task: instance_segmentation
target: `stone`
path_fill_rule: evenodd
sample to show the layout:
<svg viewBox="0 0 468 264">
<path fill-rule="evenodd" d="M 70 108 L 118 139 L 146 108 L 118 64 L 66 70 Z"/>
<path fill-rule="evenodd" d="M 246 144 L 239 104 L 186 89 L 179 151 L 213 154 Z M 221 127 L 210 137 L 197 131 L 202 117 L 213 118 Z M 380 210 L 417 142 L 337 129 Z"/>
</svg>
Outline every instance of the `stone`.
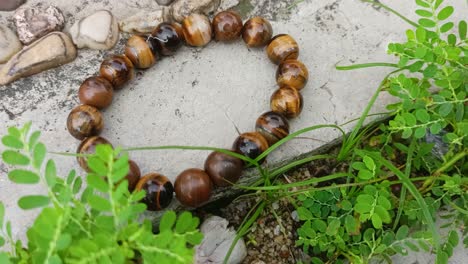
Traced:
<svg viewBox="0 0 468 264">
<path fill-rule="evenodd" d="M 11 30 L 5 25 L 0 25 L 0 64 L 5 62 L 7 61 L 16 53 L 22 48 L 22 45 L 15 33 Z"/>
<path fill-rule="evenodd" d="M 76 49 L 71 39 L 67 34 L 60 32 L 52 32 L 28 46 L 26 46 L 9 60 L 0 70 L 0 85 L 4 85 L 12 82 L 22 77 L 26 77 L 69 62 L 75 59 L 77 54 Z"/>
<path fill-rule="evenodd" d="M 10 11 L 14 10 L 22 4 L 23 4 L 25 0 L 1 0 L 0 3 L 0 11 Z"/>
<path fill-rule="evenodd" d="M 154 10 L 149 12 L 145 11 L 140 12 L 123 20 L 119 22 L 119 27 L 121 31 L 131 33 L 133 34 L 150 33 L 161 23 L 166 21 L 170 21 L 170 15 L 168 7 L 159 7 Z"/>
<path fill-rule="evenodd" d="M 171 4 L 174 0 L 155 0 L 159 5 L 163 6 L 167 6 Z"/>
<path fill-rule="evenodd" d="M 76 44 L 78 48 L 87 48 L 101 50 L 106 50 L 112 48 L 117 43 L 119 36 L 119 29 L 117 20 L 109 10 L 101 10 L 79 20 L 71 27 L 69 31 L 74 43 Z"/>
<path fill-rule="evenodd" d="M 228 227 L 229 222 L 225 219 L 217 216 L 209 216 L 203 223 L 200 228 L 200 230 L 204 236 L 203 241 L 196 248 L 195 262 L 200 264 L 204 263 L 219 264 L 223 263 L 225 257 L 230 247 L 236 236 L 236 231 Z M 237 242 L 236 246 L 235 246 L 227 263 L 232 264 L 237 264 L 242 262 L 247 255 L 246 247 L 243 239 L 241 237 Z"/>
<path fill-rule="evenodd" d="M 220 0 L 176 0 L 171 6 L 171 12 L 172 18 L 178 22 L 182 22 L 185 17 L 193 13 L 198 13 L 202 14 L 209 15 L 217 10 L 220 4 Z"/>
<path fill-rule="evenodd" d="M 63 14 L 56 6 L 43 6 L 41 3 L 32 7 L 22 7 L 16 10 L 13 17 L 14 22 L 16 26 L 18 35 L 20 40 L 23 44 L 27 45 L 53 31 L 59 31 L 63 28 L 65 21 Z"/>
</svg>

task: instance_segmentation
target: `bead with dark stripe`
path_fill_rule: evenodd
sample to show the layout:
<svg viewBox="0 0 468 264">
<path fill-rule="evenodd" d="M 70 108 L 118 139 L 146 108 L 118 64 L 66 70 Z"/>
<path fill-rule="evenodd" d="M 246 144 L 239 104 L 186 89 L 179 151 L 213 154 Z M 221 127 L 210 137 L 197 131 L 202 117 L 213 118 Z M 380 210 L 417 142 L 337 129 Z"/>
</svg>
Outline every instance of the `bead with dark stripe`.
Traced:
<svg viewBox="0 0 468 264">
<path fill-rule="evenodd" d="M 244 165 L 243 161 L 241 159 L 219 152 L 212 152 L 206 159 L 204 168 L 206 172 L 214 183 L 215 185 L 223 187 L 232 185 L 232 183 L 236 183 L 239 179 L 242 174 L 242 172 Z"/>
<path fill-rule="evenodd" d="M 114 89 L 121 89 L 126 83 L 134 78 L 134 67 L 131 61 L 124 55 L 113 55 L 112 57 L 105 59 L 102 63 L 100 67 L 100 75 L 108 80 L 113 85 Z"/>
<path fill-rule="evenodd" d="M 263 114 L 257 119 L 256 124 L 256 131 L 263 135 L 270 145 L 274 144 L 285 137 L 289 135 L 289 124 L 286 118 L 281 114 L 270 111 Z"/>
<path fill-rule="evenodd" d="M 140 69 L 145 69 L 149 68 L 155 64 L 157 59 L 157 54 L 153 53 L 151 46 L 148 42 L 147 37 L 138 35 L 132 35 L 128 40 L 126 44 L 125 50 L 125 54 L 128 58 L 132 62 L 134 66 Z"/>
<path fill-rule="evenodd" d="M 81 140 L 87 137 L 99 135 L 103 128 L 103 120 L 102 115 L 98 109 L 94 107 L 87 105 L 81 105 L 74 108 L 70 113 L 67 119 L 67 127 L 70 134 L 77 139 Z"/>
<path fill-rule="evenodd" d="M 183 33 L 181 26 L 175 23 L 171 23 L 163 22 L 156 27 L 153 31 L 150 37 L 149 41 L 151 41 L 153 46 L 160 54 L 167 56 L 173 55 L 181 47 L 184 38 Z"/>
<path fill-rule="evenodd" d="M 240 16 L 237 12 L 230 10 L 224 11 L 217 14 L 213 19 L 212 25 L 214 33 L 215 41 L 232 41 L 238 39 L 241 34 L 242 29 L 243 25 L 242 20 Z"/>
<path fill-rule="evenodd" d="M 186 206 L 194 207 L 198 207 L 208 201 L 211 196 L 212 188 L 212 184 L 209 175 L 204 171 L 200 169 L 192 168 L 184 171 L 178 175 L 174 184 L 176 196 L 180 203 Z"/>
<path fill-rule="evenodd" d="M 195 13 L 187 17 L 183 20 L 182 25 L 184 35 L 186 43 L 192 46 L 200 47 L 207 45 L 211 41 L 212 35 L 212 29 L 210 20 L 207 16 Z"/>
<path fill-rule="evenodd" d="M 283 115 L 288 118 L 293 118 L 298 116 L 302 112 L 303 104 L 303 98 L 299 91 L 291 87 L 285 86 L 275 91 L 271 97 L 270 105 L 272 111 L 279 113 Z"/>
<path fill-rule="evenodd" d="M 266 150 L 269 146 L 267 141 L 260 133 L 256 132 L 247 132 L 249 133 L 244 133 L 238 136 L 233 145 L 233 149 L 237 152 L 242 154 L 252 159 L 256 158 Z"/>
<path fill-rule="evenodd" d="M 154 211 L 158 211 L 163 209 L 167 207 L 171 202 L 173 197 L 174 189 L 172 184 L 167 177 L 156 173 L 150 173 L 142 177 L 138 182 L 135 189 L 136 191 L 145 190 L 146 194 L 142 201 L 147 205 L 147 210 Z"/>
<path fill-rule="evenodd" d="M 106 144 L 111 146 L 112 148 L 112 144 L 106 139 L 102 137 L 96 136 L 92 137 L 90 137 L 83 140 L 80 144 L 77 150 L 77 154 L 94 154 L 96 149 L 96 145 Z M 89 173 L 89 169 L 87 165 L 87 158 L 83 156 L 81 157 L 77 157 L 77 160 L 81 168 L 82 168 Z"/>
<path fill-rule="evenodd" d="M 304 88 L 308 81 L 309 75 L 307 68 L 303 63 L 297 60 L 289 59 L 284 61 L 280 64 L 276 73 L 276 78 L 277 82 L 280 87 L 287 86 L 300 90 Z"/>
<path fill-rule="evenodd" d="M 269 21 L 261 17 L 254 17 L 245 22 L 242 32 L 242 37 L 244 41 L 248 47 L 262 47 L 268 44 L 271 39 L 273 32 L 272 26 Z"/>
<path fill-rule="evenodd" d="M 111 83 L 106 79 L 97 75 L 96 77 L 90 77 L 85 80 L 82 84 L 79 89 L 78 95 L 81 103 L 85 105 L 89 105 L 101 109 L 108 107 L 111 103 L 113 98 L 113 87 Z"/>
<path fill-rule="evenodd" d="M 284 34 L 274 36 L 267 47 L 267 54 L 270 59 L 273 63 L 278 64 L 287 59 L 297 59 L 299 55 L 299 48 L 297 43 L 290 35 Z"/>
</svg>

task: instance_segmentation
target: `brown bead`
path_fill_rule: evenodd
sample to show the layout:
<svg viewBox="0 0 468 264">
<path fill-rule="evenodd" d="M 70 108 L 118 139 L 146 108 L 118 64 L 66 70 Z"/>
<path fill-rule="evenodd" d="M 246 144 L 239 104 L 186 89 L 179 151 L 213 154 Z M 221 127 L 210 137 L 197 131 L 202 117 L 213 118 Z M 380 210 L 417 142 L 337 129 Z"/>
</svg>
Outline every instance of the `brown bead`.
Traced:
<svg viewBox="0 0 468 264">
<path fill-rule="evenodd" d="M 242 20 L 239 14 L 235 11 L 227 10 L 229 11 L 224 11 L 217 14 L 213 19 L 212 26 L 213 26 L 214 36 L 216 41 L 232 41 L 237 39 L 241 34 L 242 29 L 243 25 Z"/>
<path fill-rule="evenodd" d="M 114 89 L 121 89 L 124 84 L 134 78 L 134 67 L 131 61 L 124 55 L 113 55 L 113 56 L 104 60 L 101 65 L 100 70 L 100 75 L 105 78 L 112 83 Z"/>
<path fill-rule="evenodd" d="M 103 128 L 103 120 L 102 115 L 98 109 L 94 107 L 86 105 L 81 105 L 74 108 L 70 113 L 67 120 L 67 127 L 70 134 L 74 137 L 81 140 L 87 137 L 99 135 Z"/>
<path fill-rule="evenodd" d="M 303 106 L 303 98 L 299 91 L 293 88 L 285 86 L 275 91 L 271 97 L 270 105 L 272 111 L 279 113 L 283 115 L 288 118 L 292 118 L 296 117 L 301 113 Z"/>
<path fill-rule="evenodd" d="M 177 176 L 175 183 L 174 183 L 176 196 L 180 203 L 186 206 L 194 207 L 198 207 L 209 200 L 210 196 L 211 198 L 212 184 L 210 178 L 206 172 L 200 169 L 187 169 Z"/>
<path fill-rule="evenodd" d="M 153 52 L 150 45 L 147 40 L 147 37 L 136 35 L 132 35 L 128 40 L 126 44 L 125 51 L 126 56 L 132 63 L 135 67 L 141 69 L 145 69 L 149 68 L 155 64 L 157 59 L 156 55 Z"/>
<path fill-rule="evenodd" d="M 129 160 L 129 171 L 125 178 L 127 179 L 128 183 L 128 189 L 131 193 L 132 192 L 135 190 L 136 186 L 139 181 L 141 176 L 141 172 L 138 165 L 133 161 L 131 160 Z"/>
<path fill-rule="evenodd" d="M 244 25 L 242 32 L 242 36 L 244 41 L 248 47 L 261 47 L 266 45 L 270 42 L 273 32 L 272 26 L 269 21 L 261 17 L 255 17 L 248 20 Z"/>
<path fill-rule="evenodd" d="M 233 149 L 237 152 L 242 154 L 252 159 L 256 158 L 266 150 L 267 150 L 269 146 L 267 141 L 260 133 L 256 132 L 247 132 L 249 133 L 244 133 L 238 136 L 233 145 Z"/>
<path fill-rule="evenodd" d="M 297 60 L 289 59 L 284 61 L 280 64 L 276 73 L 276 78 L 277 82 L 280 87 L 287 86 L 300 90 L 304 88 L 308 81 L 309 75 L 307 68 L 303 63 Z"/>
<path fill-rule="evenodd" d="M 80 144 L 77 150 L 77 154 L 94 154 L 96 149 L 97 144 L 98 145 L 105 144 L 112 146 L 110 142 L 104 138 L 97 136 L 93 136 L 95 137 L 90 137 L 83 140 Z M 81 168 L 82 168 L 89 173 L 89 169 L 87 165 L 87 158 L 85 157 L 77 157 L 78 162 Z"/>
<path fill-rule="evenodd" d="M 159 53 L 166 56 L 173 55 L 181 46 L 183 42 L 183 32 L 179 24 L 173 23 L 169 23 L 163 22 L 156 27 L 153 31 L 150 37 L 150 41 L 154 44 L 153 45 Z"/>
<path fill-rule="evenodd" d="M 289 135 L 289 124 L 286 118 L 282 115 L 278 113 L 270 111 L 263 114 L 257 119 L 256 124 L 256 131 L 263 135 L 270 145 L 272 145 Z"/>
<path fill-rule="evenodd" d="M 285 60 L 290 59 L 297 59 L 299 55 L 299 48 L 297 42 L 289 35 L 285 34 L 281 34 L 274 37 L 270 42 L 267 47 L 267 54 L 270 59 L 273 63 L 278 64 Z"/>
<path fill-rule="evenodd" d="M 82 84 L 79 89 L 78 95 L 81 103 L 85 105 L 89 105 L 101 109 L 108 107 L 111 103 L 113 98 L 113 88 L 111 83 L 106 79 L 102 77 L 98 76 L 96 77 L 91 77 L 86 79 Z"/>
<path fill-rule="evenodd" d="M 137 191 L 144 190 L 146 194 L 142 201 L 147 205 L 147 210 L 154 211 L 158 211 L 163 209 L 169 206 L 173 198 L 174 188 L 172 184 L 168 178 L 162 175 L 155 173 L 151 173 L 142 177 L 138 182 L 136 189 Z"/>
<path fill-rule="evenodd" d="M 236 183 L 239 179 L 242 174 L 244 164 L 242 160 L 238 158 L 219 152 L 212 152 L 206 160 L 204 165 L 206 173 L 209 175 L 214 184 L 221 187 L 228 186 L 232 185 L 232 183 Z"/>
<path fill-rule="evenodd" d="M 184 19 L 182 23 L 183 32 L 184 34 L 185 40 L 189 45 L 199 47 L 207 45 L 211 40 L 212 35 L 212 31 L 211 24 L 209 20 L 205 15 L 197 14 L 192 14 Z"/>
</svg>

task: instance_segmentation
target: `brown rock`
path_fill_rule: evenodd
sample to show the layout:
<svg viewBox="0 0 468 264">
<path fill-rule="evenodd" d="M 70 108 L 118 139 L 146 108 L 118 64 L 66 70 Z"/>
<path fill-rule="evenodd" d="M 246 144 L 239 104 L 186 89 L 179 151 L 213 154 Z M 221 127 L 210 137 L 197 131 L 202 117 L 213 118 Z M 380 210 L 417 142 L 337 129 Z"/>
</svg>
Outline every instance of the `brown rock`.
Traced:
<svg viewBox="0 0 468 264">
<path fill-rule="evenodd" d="M 28 46 L 25 47 L 8 61 L 0 70 L 0 85 L 4 85 L 9 83 L 22 77 L 29 76 L 43 71 L 69 62 L 75 59 L 76 55 L 76 49 L 72 41 L 69 36 L 61 32 L 52 32 Z"/>
<path fill-rule="evenodd" d="M 0 3 L 0 11 L 10 11 L 14 10 L 22 4 L 23 4 L 25 0 L 1 0 Z"/>
<path fill-rule="evenodd" d="M 53 6 L 49 6 L 45 7 L 40 4 L 33 7 L 23 7 L 16 10 L 13 17 L 15 24 L 17 28 L 17 32 L 20 40 L 23 44 L 27 45 L 45 35 L 51 32 L 56 31 L 60 31 L 63 27 L 65 22 L 64 17 L 62 13 L 57 7 Z"/>
<path fill-rule="evenodd" d="M 169 7 L 160 7 L 150 12 L 146 11 L 142 11 L 119 22 L 119 26 L 120 30 L 126 32 L 134 34 L 145 33 L 151 33 L 160 23 L 171 20 L 170 19 Z"/>
<path fill-rule="evenodd" d="M 220 4 L 220 0 L 176 0 L 171 6 L 171 14 L 174 20 L 178 22 L 182 22 L 185 17 L 193 13 L 198 13 L 208 15 L 218 9 Z"/>
</svg>

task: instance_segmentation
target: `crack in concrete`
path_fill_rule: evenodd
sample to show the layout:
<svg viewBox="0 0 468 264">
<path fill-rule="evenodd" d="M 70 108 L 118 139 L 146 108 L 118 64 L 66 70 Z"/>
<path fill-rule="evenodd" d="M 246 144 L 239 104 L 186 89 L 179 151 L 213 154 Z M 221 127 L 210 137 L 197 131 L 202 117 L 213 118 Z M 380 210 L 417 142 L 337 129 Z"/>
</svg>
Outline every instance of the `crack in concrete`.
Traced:
<svg viewBox="0 0 468 264">
<path fill-rule="evenodd" d="M 334 96 L 331 90 L 327 86 L 327 85 L 329 82 L 330 81 L 326 81 L 323 85 L 320 86 L 320 89 L 324 90 L 329 96 L 328 101 L 332 104 L 333 108 L 333 116 L 336 112 L 337 107 L 336 105 L 333 101 L 333 98 Z M 336 121 L 335 122 L 336 124 Z"/>
</svg>

